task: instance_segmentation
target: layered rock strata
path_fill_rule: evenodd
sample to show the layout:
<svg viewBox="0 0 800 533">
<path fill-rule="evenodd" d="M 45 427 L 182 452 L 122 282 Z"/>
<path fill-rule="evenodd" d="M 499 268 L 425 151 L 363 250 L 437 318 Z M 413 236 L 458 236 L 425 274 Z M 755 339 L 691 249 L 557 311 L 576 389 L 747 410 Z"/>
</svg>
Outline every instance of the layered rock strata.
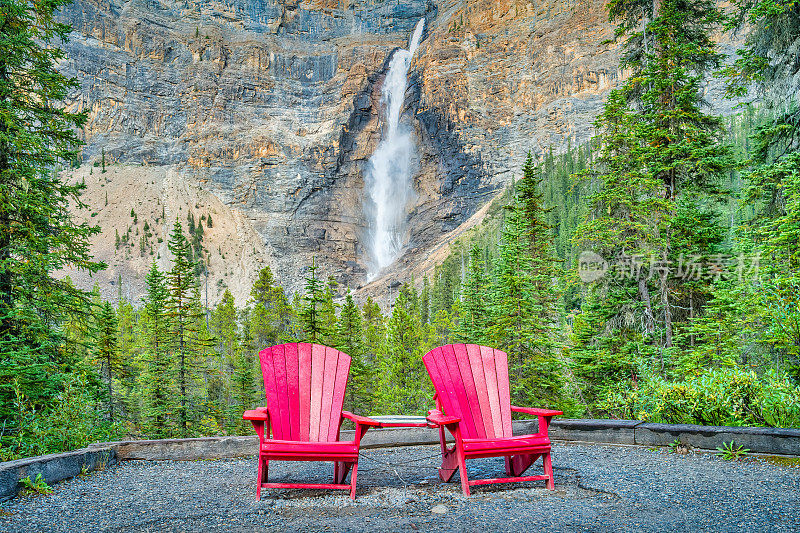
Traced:
<svg viewBox="0 0 800 533">
<path fill-rule="evenodd" d="M 363 207 L 365 167 L 381 136 L 380 90 L 392 52 L 406 43 L 418 19 L 426 17 L 426 32 L 411 67 L 403 120 L 413 126 L 418 147 L 406 251 L 384 276 L 362 290 L 378 295 L 387 284 L 427 270 L 453 237 L 480 219 L 481 208 L 517 174 L 525 155 L 588 140 L 606 92 L 620 80 L 617 46 L 605 42 L 613 35 L 601 0 L 409 0 L 405 1 L 251 0 L 169 2 L 165 0 L 76 0 L 60 16 L 74 27 L 63 69 L 81 81 L 71 108 L 87 110 L 83 178 L 105 157 L 107 165 L 123 168 L 127 187 L 117 187 L 120 220 L 111 215 L 102 220 L 103 233 L 94 242 L 97 255 L 115 266 L 95 279 L 106 295 L 115 295 L 114 279 L 142 280 L 149 262 L 129 259 L 112 246 L 117 232 L 127 231 L 124 206 L 142 201 L 153 208 L 178 201 L 170 188 L 143 185 L 165 179 L 195 193 L 180 196 L 190 203 L 158 221 L 160 234 L 167 235 L 176 216 L 211 212 L 235 219 L 230 234 L 214 233 L 217 239 L 236 243 L 222 259 L 222 243 L 209 238 L 211 302 L 228 286 L 242 304 L 256 271 L 267 264 L 290 291 L 301 289 L 306 267 L 315 256 L 324 273 L 354 287 L 365 284 L 368 263 L 364 246 L 367 223 Z M 88 196 L 99 202 L 103 181 L 90 179 Z"/>
</svg>

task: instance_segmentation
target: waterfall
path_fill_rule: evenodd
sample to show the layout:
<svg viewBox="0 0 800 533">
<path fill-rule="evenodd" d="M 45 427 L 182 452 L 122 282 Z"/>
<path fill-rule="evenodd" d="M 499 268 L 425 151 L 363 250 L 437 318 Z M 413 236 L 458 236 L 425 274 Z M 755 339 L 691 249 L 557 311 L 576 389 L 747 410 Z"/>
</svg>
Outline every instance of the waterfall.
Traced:
<svg viewBox="0 0 800 533">
<path fill-rule="evenodd" d="M 368 234 L 368 248 L 370 256 L 370 266 L 369 279 L 374 278 L 381 269 L 391 264 L 399 255 L 404 243 L 406 219 L 405 214 L 407 204 L 414 194 L 411 179 L 411 163 L 416 151 L 410 127 L 399 122 L 407 86 L 407 76 L 413 54 L 417 48 L 424 28 L 424 18 L 417 23 L 407 50 L 397 50 L 392 57 L 381 93 L 384 125 L 381 140 L 368 162 L 365 183 L 368 198 L 366 212 L 369 223 Z"/>
</svg>

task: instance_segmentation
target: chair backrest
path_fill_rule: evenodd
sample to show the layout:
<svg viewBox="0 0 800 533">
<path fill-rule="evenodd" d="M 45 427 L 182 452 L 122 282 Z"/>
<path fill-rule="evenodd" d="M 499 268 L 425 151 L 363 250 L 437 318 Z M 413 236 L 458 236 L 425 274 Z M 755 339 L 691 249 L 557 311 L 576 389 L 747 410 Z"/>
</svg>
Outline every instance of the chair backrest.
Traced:
<svg viewBox="0 0 800 533">
<path fill-rule="evenodd" d="M 504 352 L 487 347 L 471 344 L 454 344 L 436 348 L 425 355 L 423 360 L 437 394 L 438 401 L 446 415 L 462 418 L 459 425 L 463 438 L 495 438 L 512 436 L 511 411 L 507 356 Z"/>
<path fill-rule="evenodd" d="M 259 353 L 272 429 L 272 438 L 282 440 L 321 442 L 337 441 L 339 426 L 351 359 L 348 355 L 335 349 L 321 345 L 304 343 L 291 343 L 266 348 Z"/>
</svg>

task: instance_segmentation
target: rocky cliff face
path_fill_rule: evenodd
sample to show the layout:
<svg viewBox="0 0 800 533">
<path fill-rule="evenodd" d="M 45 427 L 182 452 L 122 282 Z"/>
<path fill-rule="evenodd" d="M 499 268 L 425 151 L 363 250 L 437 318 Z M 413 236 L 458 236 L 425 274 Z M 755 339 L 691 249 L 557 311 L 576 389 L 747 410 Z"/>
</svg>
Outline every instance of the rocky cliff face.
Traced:
<svg viewBox="0 0 800 533">
<path fill-rule="evenodd" d="M 525 154 L 588 139 L 605 92 L 619 80 L 617 48 L 602 43 L 612 35 L 601 0 L 397 0 L 353 2 L 326 0 L 251 0 L 170 2 L 165 0 L 76 0 L 61 16 L 74 27 L 64 70 L 80 79 L 81 90 L 74 95 L 74 107 L 88 111 L 82 179 L 102 157 L 124 170 L 125 184 L 110 201 L 119 214 L 143 201 L 163 236 L 177 216 L 216 212 L 237 221 L 204 244 L 212 258 L 210 269 L 211 301 L 228 285 L 242 303 L 257 269 L 268 263 L 289 289 L 300 289 L 306 264 L 315 256 L 324 273 L 356 287 L 365 283 L 367 259 L 363 245 L 367 224 L 362 205 L 365 166 L 380 138 L 380 89 L 393 49 L 405 45 L 419 18 L 426 17 L 426 34 L 413 62 L 404 118 L 414 126 L 418 148 L 415 179 L 416 198 L 409 207 L 408 251 L 386 275 L 364 290 L 375 292 L 413 267 L 419 273 L 430 266 L 431 253 L 480 217 L 480 208 L 518 172 Z M 117 293 L 110 283 L 122 277 L 139 292 L 148 261 L 133 261 L 109 243 L 130 224 L 96 204 L 107 181 L 88 179 L 89 196 L 103 221 L 104 234 L 96 238 L 95 252 L 114 267 L 97 280 L 107 295 Z M 166 260 L 164 247 L 136 252 Z M 176 184 L 197 193 L 173 195 Z M 172 184 L 168 186 L 135 187 L 151 182 Z M 223 243 L 239 243 L 222 253 Z"/>
</svg>

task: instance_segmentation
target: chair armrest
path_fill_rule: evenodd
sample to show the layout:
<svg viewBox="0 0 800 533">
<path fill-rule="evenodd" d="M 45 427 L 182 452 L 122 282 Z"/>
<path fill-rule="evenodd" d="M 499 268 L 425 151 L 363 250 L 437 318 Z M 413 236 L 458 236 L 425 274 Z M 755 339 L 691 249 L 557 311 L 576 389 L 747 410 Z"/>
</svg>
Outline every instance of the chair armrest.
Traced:
<svg viewBox="0 0 800 533">
<path fill-rule="evenodd" d="M 267 407 L 260 407 L 253 410 L 246 410 L 243 415 L 243 420 L 267 421 L 269 418 L 269 413 Z"/>
<path fill-rule="evenodd" d="M 259 407 L 253 410 L 246 410 L 243 414 L 243 420 L 250 420 L 256 433 L 259 437 L 260 442 L 264 444 L 265 438 L 268 439 L 271 431 L 270 426 L 270 415 L 267 407 Z"/>
<path fill-rule="evenodd" d="M 445 426 L 454 424 L 459 423 L 461 419 L 457 417 L 449 416 L 444 415 L 441 411 L 437 410 L 430 410 L 428 413 L 426 418 L 428 422 L 435 426 Z"/>
<path fill-rule="evenodd" d="M 347 411 L 341 411 L 340 428 L 344 418 L 353 421 L 356 425 L 354 439 L 357 447 L 360 447 L 360 442 L 366 431 L 373 427 L 379 427 L 380 423 L 367 417 L 359 416 Z"/>
<path fill-rule="evenodd" d="M 538 416 L 539 434 L 547 438 L 549 424 L 552 417 L 563 414 L 563 412 L 561 411 L 537 408 L 526 408 L 511 405 L 511 411 Z"/>
<path fill-rule="evenodd" d="M 376 427 L 380 425 L 380 423 L 367 417 L 356 415 L 348 411 L 342 411 L 342 417 L 347 419 L 358 424 L 367 426 Z"/>
<path fill-rule="evenodd" d="M 515 406 L 511 405 L 511 411 L 527 414 L 538 416 L 552 417 L 553 416 L 561 415 L 564 413 L 562 411 L 552 410 L 537 408 L 528 408 Z"/>
</svg>

